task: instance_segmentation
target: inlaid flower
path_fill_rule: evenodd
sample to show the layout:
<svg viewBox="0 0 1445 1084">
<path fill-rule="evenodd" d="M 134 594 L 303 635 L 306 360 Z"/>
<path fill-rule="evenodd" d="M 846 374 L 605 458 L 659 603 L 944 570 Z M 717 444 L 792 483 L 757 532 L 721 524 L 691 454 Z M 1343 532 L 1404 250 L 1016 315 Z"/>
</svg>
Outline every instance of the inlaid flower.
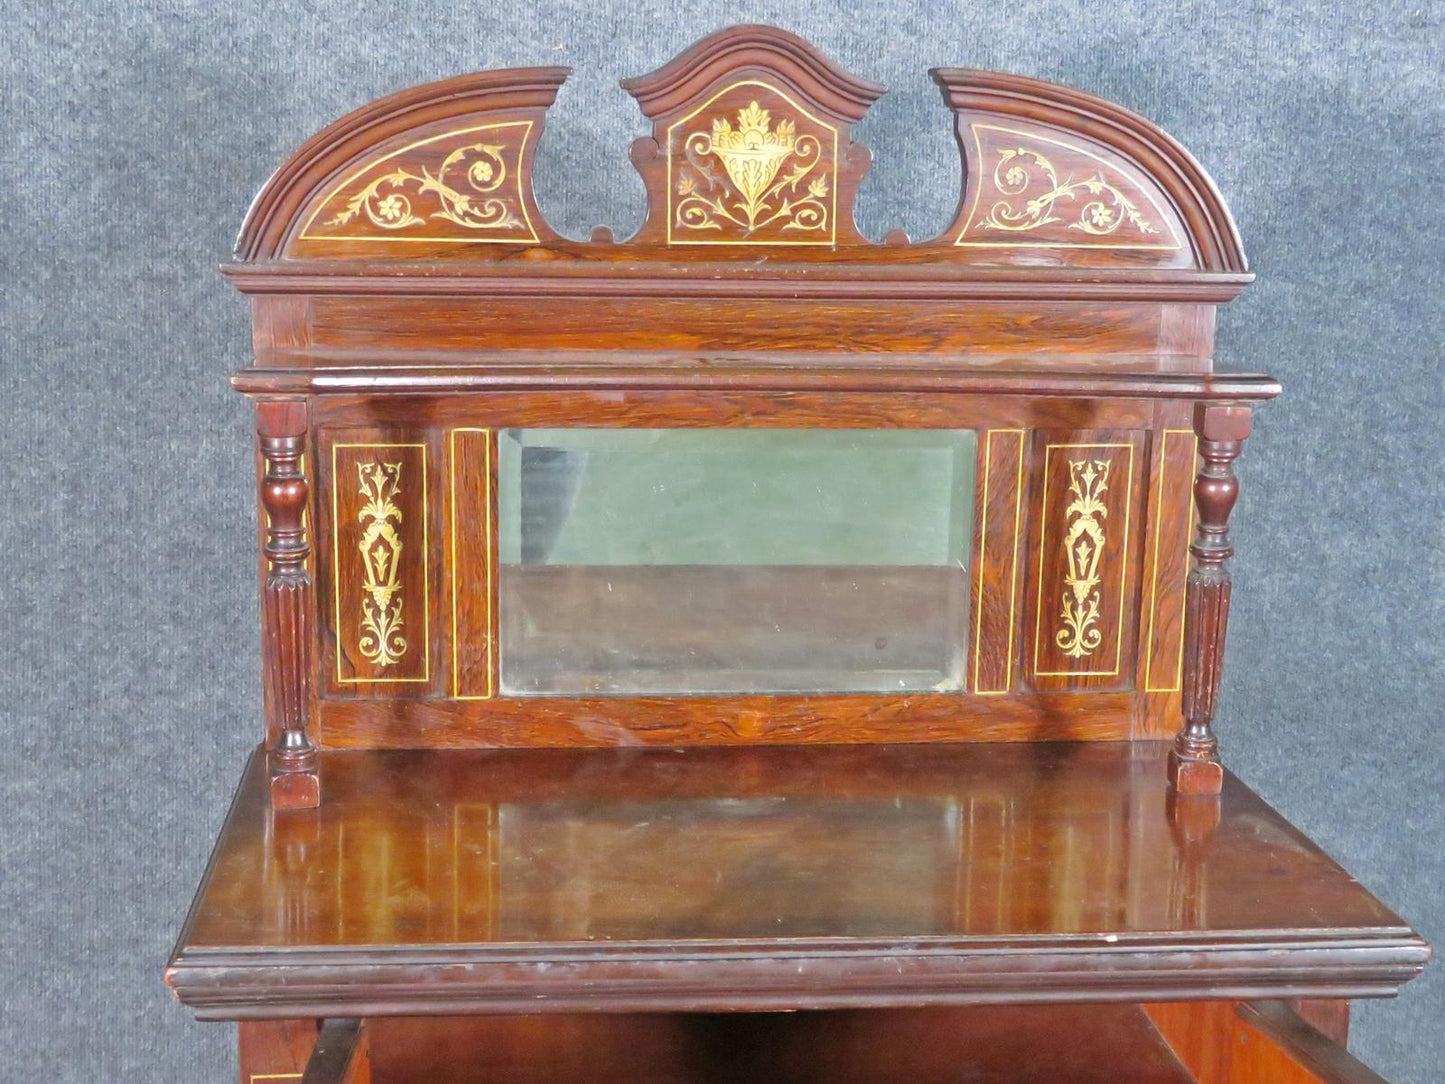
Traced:
<svg viewBox="0 0 1445 1084">
<path fill-rule="evenodd" d="M 379 199 L 376 208 L 377 215 L 382 219 L 391 222 L 398 221 L 406 215 L 406 206 L 405 201 L 400 195 L 391 194 Z"/>
</svg>

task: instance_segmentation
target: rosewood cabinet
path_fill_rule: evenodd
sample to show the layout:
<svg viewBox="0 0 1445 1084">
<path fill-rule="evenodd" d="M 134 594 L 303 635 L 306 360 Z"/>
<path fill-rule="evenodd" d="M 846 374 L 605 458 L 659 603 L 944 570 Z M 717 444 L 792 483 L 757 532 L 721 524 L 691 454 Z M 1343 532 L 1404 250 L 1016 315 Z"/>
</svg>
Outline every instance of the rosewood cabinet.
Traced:
<svg viewBox="0 0 1445 1084">
<path fill-rule="evenodd" d="M 266 722 L 165 977 L 201 1020 L 239 1021 L 242 1081 L 333 1081 L 1358 1081 L 1378 1079 L 1345 1052 L 1349 999 L 1392 995 L 1427 963 L 1424 940 L 1224 768 L 1213 727 L 1231 590 L 1229 519 L 1252 410 L 1281 390 L 1269 376 L 1214 371 L 1214 312 L 1251 282 L 1237 232 L 1213 183 L 1184 148 L 1141 117 L 1082 92 L 1014 75 L 935 69 L 963 158 L 959 211 L 939 238 L 861 237 L 852 210 L 871 157 L 851 131 L 884 88 L 847 72 L 787 32 L 740 26 L 702 40 L 654 73 L 624 81 L 652 128 L 631 147 L 649 205 L 635 237 L 567 240 L 549 228 L 532 194 L 533 155 L 565 68 L 490 71 L 408 90 L 366 106 L 315 135 L 274 174 L 250 209 L 228 275 L 254 306 L 254 362 L 232 380 L 255 403 Z"/>
</svg>

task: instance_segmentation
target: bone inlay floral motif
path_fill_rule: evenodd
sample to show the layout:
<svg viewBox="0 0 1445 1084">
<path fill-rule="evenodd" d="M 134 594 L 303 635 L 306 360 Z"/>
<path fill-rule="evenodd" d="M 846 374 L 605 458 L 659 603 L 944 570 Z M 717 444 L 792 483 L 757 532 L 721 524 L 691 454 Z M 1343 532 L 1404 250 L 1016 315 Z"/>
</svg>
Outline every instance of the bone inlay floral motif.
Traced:
<svg viewBox="0 0 1445 1084">
<path fill-rule="evenodd" d="M 501 145 L 477 143 L 457 149 L 447 156 L 434 175 L 424 165 L 413 171 L 402 167 L 376 178 L 349 199 L 344 209 L 326 222 L 330 226 L 345 225 L 363 211 L 374 225 L 390 230 L 401 230 L 434 219 L 442 219 L 470 229 L 513 228 L 523 224 L 508 201 L 496 195 L 508 176 Z M 435 206 L 425 217 L 417 213 L 408 190 L 417 198 L 434 196 Z"/>
<path fill-rule="evenodd" d="M 723 230 L 727 222 L 742 230 L 745 238 L 767 225 L 778 225 L 783 231 L 827 231 L 829 224 L 829 176 L 818 168 L 823 159 L 823 147 L 813 134 L 797 134 L 795 121 L 782 116 L 774 122 L 771 112 L 754 100 L 736 113 L 736 128 L 728 116 L 713 117 L 710 130 L 690 133 L 683 142 L 686 164 L 679 169 L 675 183 L 674 226 L 688 230 Z M 723 166 L 721 175 L 714 162 Z"/>
<path fill-rule="evenodd" d="M 1064 541 L 1067 561 L 1061 616 L 1064 625 L 1055 632 L 1056 643 L 1070 657 L 1079 658 L 1089 655 L 1099 646 L 1103 635 L 1098 627 L 1100 600 L 1100 563 L 1105 542 L 1105 533 L 1101 521 L 1108 513 L 1102 498 L 1108 487 L 1109 463 L 1106 459 L 1069 460 L 1071 501 L 1064 512 L 1069 525 Z"/>
<path fill-rule="evenodd" d="M 1069 178 L 1061 182 L 1053 164 L 1040 152 L 1022 146 L 1001 148 L 993 173 L 993 183 L 997 192 L 1006 198 L 997 201 L 974 227 L 976 231 L 1029 231 L 1073 217 L 1066 227 L 1092 236 L 1109 236 L 1127 221 L 1145 235 L 1157 233 L 1157 229 L 1142 216 L 1135 204 L 1116 187 L 1106 181 L 1102 170 L 1080 180 Z M 1059 214 L 1065 204 L 1069 205 L 1068 216 Z M 1081 206 L 1072 202 L 1084 198 Z M 1015 197 L 1026 197 L 1020 204 Z"/>
<path fill-rule="evenodd" d="M 402 520 L 402 512 L 394 500 L 400 492 L 401 462 L 373 462 L 357 464 L 361 492 L 366 501 L 358 515 L 364 529 L 359 545 L 364 570 L 361 633 L 357 646 L 362 656 L 380 668 L 393 664 L 406 654 L 409 645 L 401 633 L 403 604 L 399 571 L 403 544 L 396 529 Z"/>
</svg>

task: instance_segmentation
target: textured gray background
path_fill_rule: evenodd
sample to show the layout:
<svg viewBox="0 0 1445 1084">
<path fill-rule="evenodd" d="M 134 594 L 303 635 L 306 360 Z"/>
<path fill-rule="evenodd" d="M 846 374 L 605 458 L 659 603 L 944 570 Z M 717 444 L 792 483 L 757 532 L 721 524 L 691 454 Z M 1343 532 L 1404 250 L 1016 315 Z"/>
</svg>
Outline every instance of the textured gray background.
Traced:
<svg viewBox="0 0 1445 1084">
<path fill-rule="evenodd" d="M 956 203 L 957 162 L 944 108 L 923 70 L 937 63 L 1001 68 L 1070 83 L 1138 109 L 1181 139 L 1210 169 L 1235 212 L 1260 282 L 1221 316 L 1220 363 L 1274 372 L 1288 393 L 1263 412 L 1243 462 L 1236 597 L 1221 727 L 1230 764 L 1437 944 L 1445 945 L 1439 716 L 1442 700 L 1441 284 L 1442 6 L 1438 3 L 1031 2 L 763 4 L 731 8 L 661 3 L 407 4 L 20 0 L 0 33 L 3 295 L 0 299 L 0 477 L 4 477 L 0 783 L 0 1079 L 188 1082 L 229 1078 L 233 1029 L 193 1023 L 161 985 L 160 971 L 260 721 L 249 416 L 224 379 L 247 359 L 248 309 L 213 270 L 265 175 L 321 125 L 384 92 L 477 68 L 564 62 L 578 70 L 562 92 L 537 160 L 541 205 L 554 226 L 575 237 L 604 221 L 624 237 L 639 220 L 641 189 L 625 156 L 640 119 L 615 80 L 653 68 L 691 40 L 736 18 L 772 22 L 804 34 L 849 68 L 894 87 L 860 127 L 878 162 L 859 197 L 862 227 L 875 238 L 896 224 L 923 238 L 942 229 Z M 1398 1000 L 1359 1008 L 1354 1046 L 1388 1077 L 1436 1082 L 1445 1059 L 1445 966 L 1437 965 Z"/>
</svg>

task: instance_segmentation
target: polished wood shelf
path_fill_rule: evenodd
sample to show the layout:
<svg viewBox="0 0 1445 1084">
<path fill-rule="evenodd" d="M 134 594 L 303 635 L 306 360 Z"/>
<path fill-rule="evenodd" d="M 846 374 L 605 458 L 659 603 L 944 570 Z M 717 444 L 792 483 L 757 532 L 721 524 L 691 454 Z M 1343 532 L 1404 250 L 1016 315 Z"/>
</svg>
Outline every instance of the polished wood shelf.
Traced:
<svg viewBox="0 0 1445 1084">
<path fill-rule="evenodd" d="M 264 757 L 253 757 L 167 974 L 180 997 L 202 1017 L 251 1018 L 491 1011 L 778 1009 L 1020 1002 L 1389 995 L 1421 969 L 1429 952 L 1420 937 L 1239 781 L 1229 776 L 1221 800 L 1171 797 L 1163 768 L 1166 742 L 584 750 L 334 751 L 321 756 L 328 800 L 317 810 L 278 812 L 268 806 Z"/>
</svg>

